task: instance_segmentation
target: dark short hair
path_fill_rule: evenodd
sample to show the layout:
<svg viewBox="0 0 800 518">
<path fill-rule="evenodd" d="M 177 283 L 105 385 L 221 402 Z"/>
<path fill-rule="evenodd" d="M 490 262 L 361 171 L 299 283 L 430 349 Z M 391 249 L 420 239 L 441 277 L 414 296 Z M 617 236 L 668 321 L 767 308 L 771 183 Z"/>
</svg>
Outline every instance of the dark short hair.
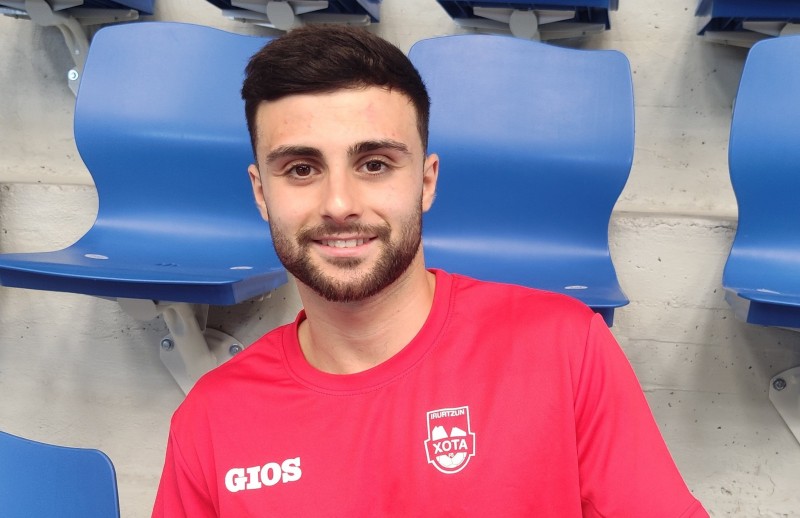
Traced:
<svg viewBox="0 0 800 518">
<path fill-rule="evenodd" d="M 242 91 L 248 128 L 254 153 L 256 148 L 256 111 L 261 102 L 278 100 L 287 96 L 301 94 L 330 93 L 336 90 L 376 86 L 398 91 L 409 97 L 416 111 L 418 128 L 424 151 L 427 147 L 430 101 L 426 88 L 418 72 L 400 49 L 383 39 L 361 28 L 333 25 L 310 25 L 294 29 L 268 43 L 251 58 L 246 68 Z"/>
</svg>

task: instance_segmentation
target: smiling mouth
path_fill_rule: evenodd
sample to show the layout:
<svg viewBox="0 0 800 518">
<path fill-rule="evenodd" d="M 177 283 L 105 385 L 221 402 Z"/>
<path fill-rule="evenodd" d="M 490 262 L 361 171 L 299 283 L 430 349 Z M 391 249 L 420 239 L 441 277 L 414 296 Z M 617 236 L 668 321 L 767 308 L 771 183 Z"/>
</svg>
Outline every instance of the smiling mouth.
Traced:
<svg viewBox="0 0 800 518">
<path fill-rule="evenodd" d="M 324 239 L 319 241 L 319 243 L 325 246 L 336 248 L 351 248 L 355 247 L 360 246 L 371 241 L 373 238 L 358 238 L 356 239 Z"/>
</svg>

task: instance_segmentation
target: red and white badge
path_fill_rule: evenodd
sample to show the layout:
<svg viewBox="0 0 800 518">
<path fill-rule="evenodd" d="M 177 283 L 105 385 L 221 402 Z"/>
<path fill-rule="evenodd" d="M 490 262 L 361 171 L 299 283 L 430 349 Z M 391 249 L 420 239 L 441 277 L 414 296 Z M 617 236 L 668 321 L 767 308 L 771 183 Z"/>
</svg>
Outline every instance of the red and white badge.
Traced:
<svg viewBox="0 0 800 518">
<path fill-rule="evenodd" d="M 428 438 L 425 442 L 428 463 L 433 464 L 441 473 L 452 474 L 459 472 L 465 468 L 469 461 L 475 454 L 475 435 L 471 430 L 469 414 L 469 408 L 465 407 L 439 409 L 427 413 Z"/>
</svg>

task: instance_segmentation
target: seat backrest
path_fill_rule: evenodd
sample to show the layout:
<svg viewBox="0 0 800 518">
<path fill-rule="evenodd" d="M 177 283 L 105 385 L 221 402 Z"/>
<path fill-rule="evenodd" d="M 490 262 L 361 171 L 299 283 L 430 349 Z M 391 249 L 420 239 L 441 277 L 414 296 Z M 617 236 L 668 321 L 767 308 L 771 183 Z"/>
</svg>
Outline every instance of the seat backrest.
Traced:
<svg viewBox="0 0 800 518">
<path fill-rule="evenodd" d="M 429 152 L 440 154 L 441 162 L 437 199 L 423 221 L 427 264 L 478 277 L 560 291 L 568 284 L 592 284 L 578 280 L 597 276 L 618 287 L 608 248 L 608 225 L 612 209 L 624 186 L 632 163 L 634 135 L 632 85 L 628 60 L 618 51 L 581 51 L 499 35 L 460 35 L 423 40 L 412 47 L 409 55 L 424 79 L 432 99 Z M 443 264 L 445 253 L 458 251 L 458 260 Z"/>
<path fill-rule="evenodd" d="M 254 160 L 244 119 L 243 104 L 239 93 L 247 60 L 269 39 L 232 33 L 196 25 L 159 22 L 139 22 L 102 29 L 95 35 L 76 103 L 74 128 L 77 147 L 96 185 L 99 199 L 99 209 L 95 228 L 111 228 L 130 235 L 131 248 L 142 247 L 135 239 L 139 228 L 146 234 L 149 247 L 159 247 L 156 229 L 165 229 L 165 235 L 179 234 L 189 239 L 193 236 L 212 247 L 217 235 L 230 239 L 268 236 L 268 228 L 255 209 L 246 168 Z M 269 247 L 269 239 L 263 238 L 264 247 Z"/>
<path fill-rule="evenodd" d="M 383 0 L 329 0 L 324 8 L 316 10 L 315 9 L 309 10 L 302 9 L 304 7 L 313 7 L 313 5 L 303 6 L 303 2 L 297 2 L 295 6 L 301 9 L 293 9 L 296 14 L 302 14 L 309 13 L 314 14 L 322 13 L 335 15 L 348 14 L 366 14 L 370 16 L 371 21 L 376 22 L 380 20 L 380 4 Z M 235 10 L 251 10 L 262 14 L 266 11 L 266 6 L 269 2 L 275 0 L 252 0 L 246 4 L 238 2 L 234 5 L 234 0 L 206 0 L 224 11 Z M 335 21 L 335 17 L 327 20 L 329 22 Z"/>
<path fill-rule="evenodd" d="M 735 18 L 740 20 L 790 20 L 800 18 L 800 6 L 797 2 L 782 0 L 701 0 L 696 10 L 696 16 L 706 16 L 718 18 Z"/>
<path fill-rule="evenodd" d="M 71 448 L 41 443 L 22 438 L 0 431 L 0 515 L 6 518 L 111 518 L 120 516 L 115 470 L 110 460 L 104 453 L 93 449 Z"/>
<path fill-rule="evenodd" d="M 545 9 L 561 8 L 568 7 L 574 9 L 577 7 L 593 7 L 617 10 L 618 4 L 618 0 L 453 0 L 453 3 L 458 3 L 470 5 L 474 4 L 484 6 L 489 6 L 492 4 L 499 4 L 503 7 L 515 8 L 534 7 Z"/>
<path fill-rule="evenodd" d="M 740 286 L 740 276 L 745 275 L 762 290 L 785 290 L 791 285 L 795 294 L 800 294 L 800 275 L 797 268 L 800 263 L 800 173 L 800 125 L 800 36 L 787 36 L 762 41 L 754 45 L 747 56 L 734 106 L 729 145 L 729 172 L 738 205 L 738 227 L 723 281 L 726 286 Z M 759 260 L 760 267 L 750 267 L 753 259 Z M 765 268 L 765 259 L 773 266 Z"/>
<path fill-rule="evenodd" d="M 575 10 L 579 12 L 594 9 L 608 11 L 618 11 L 618 0 L 437 0 L 449 15 L 456 17 L 467 17 L 473 14 L 473 7 L 492 7 L 523 10 L 530 9 L 555 10 Z"/>
<path fill-rule="evenodd" d="M 155 0 L 84 0 L 83 4 L 79 7 L 94 8 L 104 8 L 102 9 L 124 7 L 136 10 L 143 14 L 153 14 L 154 10 L 154 4 Z"/>
</svg>

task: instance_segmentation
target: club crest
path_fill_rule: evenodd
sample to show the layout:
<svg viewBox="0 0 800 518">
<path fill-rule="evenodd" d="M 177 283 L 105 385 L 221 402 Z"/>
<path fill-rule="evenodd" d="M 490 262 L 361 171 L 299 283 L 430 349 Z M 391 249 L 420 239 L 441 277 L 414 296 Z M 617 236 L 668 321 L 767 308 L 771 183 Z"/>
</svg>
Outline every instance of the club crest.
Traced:
<svg viewBox="0 0 800 518">
<path fill-rule="evenodd" d="M 457 473 L 466 467 L 469 461 L 475 454 L 475 435 L 471 430 L 468 407 L 464 407 L 440 409 L 427 413 L 428 438 L 425 442 L 428 463 L 432 464 L 441 472 L 447 474 Z"/>
</svg>

